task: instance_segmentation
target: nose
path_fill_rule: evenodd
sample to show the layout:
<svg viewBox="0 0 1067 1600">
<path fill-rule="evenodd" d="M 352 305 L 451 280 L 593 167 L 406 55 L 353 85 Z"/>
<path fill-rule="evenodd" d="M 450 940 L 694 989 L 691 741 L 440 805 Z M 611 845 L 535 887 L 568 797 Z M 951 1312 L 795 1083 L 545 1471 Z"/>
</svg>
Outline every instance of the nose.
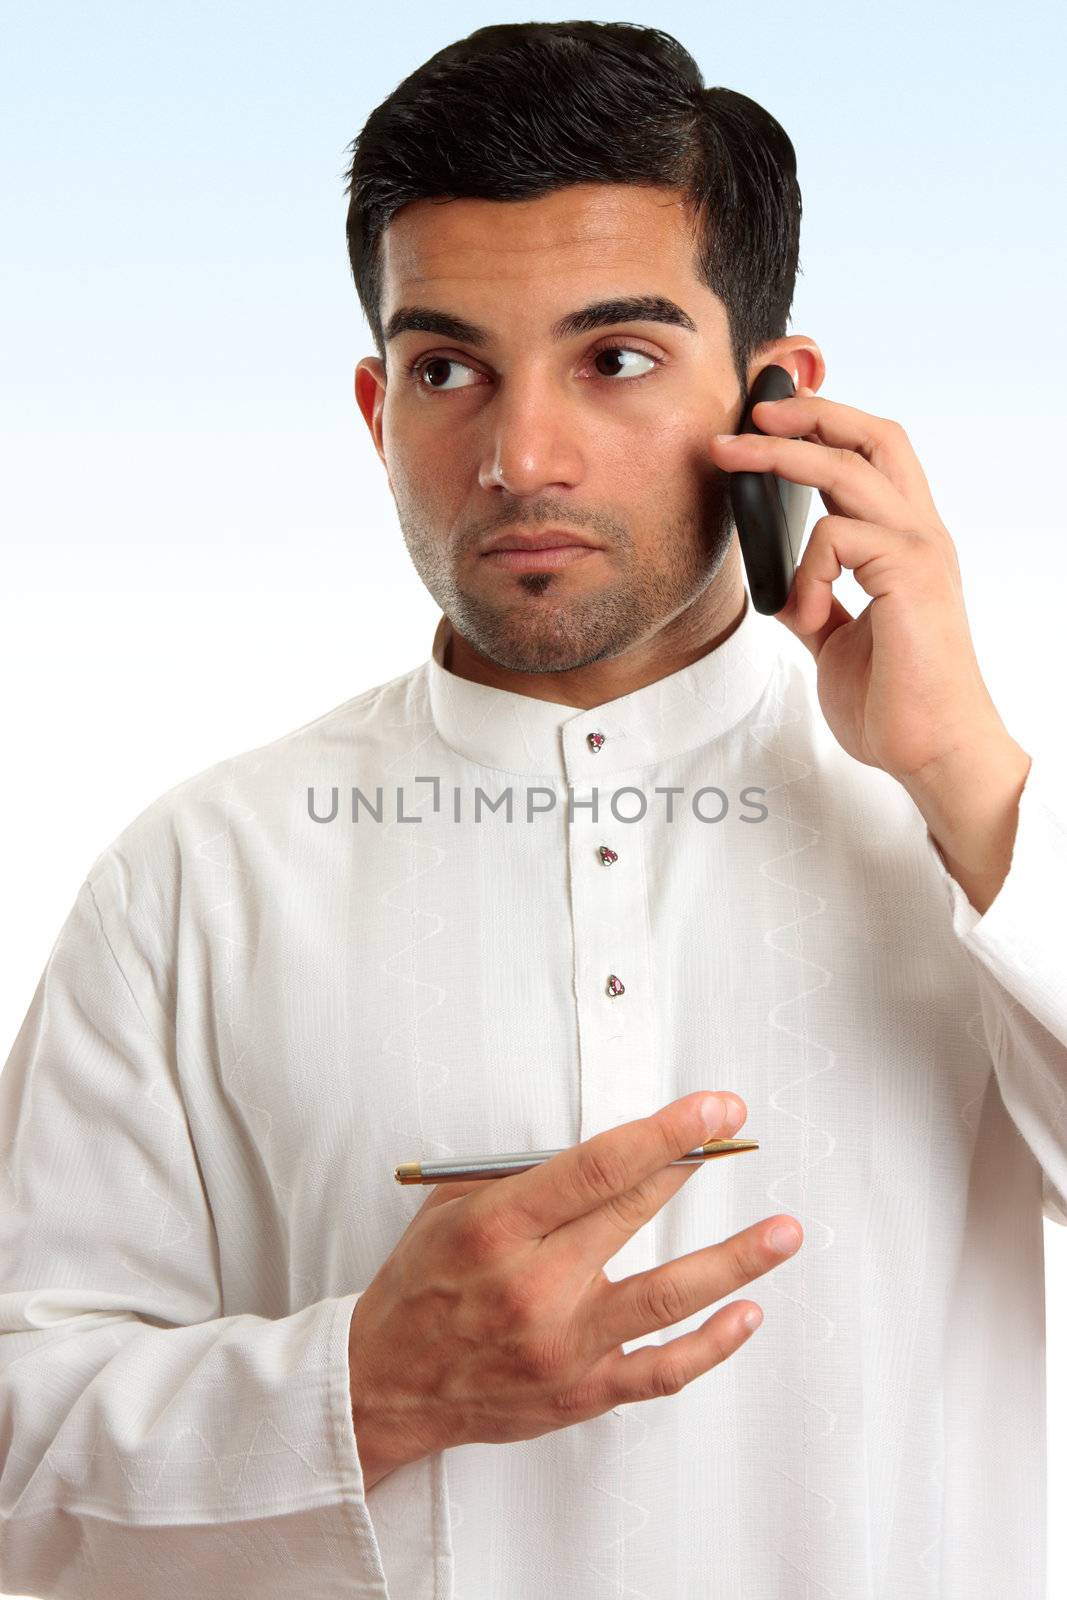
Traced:
<svg viewBox="0 0 1067 1600">
<path fill-rule="evenodd" d="M 529 497 L 550 490 L 574 488 L 581 483 L 586 468 L 573 413 L 553 386 L 531 380 L 512 381 L 510 386 L 502 384 L 483 413 L 486 432 L 483 460 L 479 472 L 479 485 L 486 489 L 502 489 L 517 497 Z"/>
</svg>

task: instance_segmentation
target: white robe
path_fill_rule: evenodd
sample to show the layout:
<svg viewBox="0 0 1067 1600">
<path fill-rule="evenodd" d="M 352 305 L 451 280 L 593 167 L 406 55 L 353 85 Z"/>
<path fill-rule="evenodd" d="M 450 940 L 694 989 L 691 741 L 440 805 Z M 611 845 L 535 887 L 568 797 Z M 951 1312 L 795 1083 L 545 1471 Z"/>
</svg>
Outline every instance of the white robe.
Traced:
<svg viewBox="0 0 1067 1600">
<path fill-rule="evenodd" d="M 211 766 L 150 804 L 90 866 L 0 1079 L 0 1586 L 12 1593 L 114 1600 L 218 1594 L 228 1600 L 546 1600 L 830 1600 L 1044 1600 L 1046 1488 L 1043 1215 L 1067 1224 L 1067 982 L 1061 950 L 1067 835 L 1039 753 L 1025 782 L 1011 872 L 982 917 L 947 872 L 919 811 L 895 780 L 843 753 L 818 708 L 814 662 L 786 648 L 782 625 L 749 609 L 735 634 L 692 666 L 589 712 L 488 688 L 444 670 L 445 618 L 426 662 L 271 743 Z M 712 1244 L 780 1211 L 799 1217 L 807 1235 L 799 1253 L 738 1293 L 762 1306 L 765 1322 L 738 1352 L 670 1397 L 636 1403 L 522 1443 L 458 1445 L 394 1470 L 365 1493 L 351 1420 L 347 1344 L 353 1307 L 429 1191 L 394 1181 L 398 1161 L 568 1146 L 701 1088 L 740 1094 L 759 1152 L 708 1164 L 606 1266 L 614 1280 Z M 715 1306 L 625 1347 L 667 1341 L 706 1321 Z"/>
</svg>

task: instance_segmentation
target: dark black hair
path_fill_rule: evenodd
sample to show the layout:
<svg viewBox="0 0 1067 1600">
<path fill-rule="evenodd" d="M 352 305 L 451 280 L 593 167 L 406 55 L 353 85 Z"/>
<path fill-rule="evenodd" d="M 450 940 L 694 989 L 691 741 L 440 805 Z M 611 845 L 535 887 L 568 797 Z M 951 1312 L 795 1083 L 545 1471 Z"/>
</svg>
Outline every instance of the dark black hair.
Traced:
<svg viewBox="0 0 1067 1600">
<path fill-rule="evenodd" d="M 349 149 L 347 243 L 356 289 L 380 358 L 385 359 L 381 313 L 383 232 L 401 206 L 418 199 L 481 198 L 496 201 L 532 199 L 577 183 L 654 185 L 684 191 L 694 223 L 694 273 L 725 304 L 734 365 L 744 395 L 750 358 L 761 344 L 785 335 L 798 267 L 801 202 L 794 147 L 779 123 L 753 99 L 723 87 L 705 88 L 698 64 L 671 34 L 644 25 L 580 20 L 489 25 L 438 51 L 399 84 L 371 114 Z"/>
</svg>

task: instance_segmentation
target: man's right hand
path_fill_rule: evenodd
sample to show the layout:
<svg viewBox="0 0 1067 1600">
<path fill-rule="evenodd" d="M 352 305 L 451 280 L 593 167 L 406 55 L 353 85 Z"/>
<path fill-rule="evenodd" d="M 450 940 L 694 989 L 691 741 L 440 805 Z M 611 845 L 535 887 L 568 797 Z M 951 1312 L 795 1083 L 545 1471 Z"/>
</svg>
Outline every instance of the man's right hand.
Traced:
<svg viewBox="0 0 1067 1600">
<path fill-rule="evenodd" d="M 792 1224 L 801 1243 L 800 1223 L 785 1214 L 766 1219 L 725 1240 L 615 1283 L 602 1267 L 703 1165 L 669 1165 L 709 1138 L 733 1136 L 748 1112 L 737 1096 L 722 1096 L 727 1116 L 708 1126 L 702 1118 L 703 1092 L 686 1095 L 654 1114 L 604 1131 L 532 1168 L 508 1177 L 437 1184 L 355 1306 L 348 1339 L 354 1427 L 366 1490 L 395 1467 L 448 1447 L 474 1442 L 504 1443 L 527 1439 L 598 1416 L 618 1404 L 671 1395 L 733 1354 L 750 1336 L 743 1320 L 754 1302 L 733 1301 L 686 1335 L 624 1354 L 621 1345 L 684 1319 L 766 1273 L 794 1252 L 775 1249 L 769 1237 L 776 1223 Z"/>
</svg>

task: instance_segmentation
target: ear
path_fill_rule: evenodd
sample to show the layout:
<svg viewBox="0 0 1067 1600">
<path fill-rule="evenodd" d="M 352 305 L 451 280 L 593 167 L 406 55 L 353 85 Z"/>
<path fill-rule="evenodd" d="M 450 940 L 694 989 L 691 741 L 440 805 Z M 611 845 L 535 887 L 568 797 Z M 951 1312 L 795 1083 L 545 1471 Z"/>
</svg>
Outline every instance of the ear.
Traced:
<svg viewBox="0 0 1067 1600">
<path fill-rule="evenodd" d="M 824 360 L 817 344 L 806 336 L 796 335 L 761 346 L 749 366 L 748 379 L 750 388 L 759 372 L 766 366 L 773 364 L 781 366 L 789 373 L 796 389 L 806 388 L 815 393 L 824 381 L 826 369 Z"/>
<path fill-rule="evenodd" d="M 371 433 L 375 448 L 383 464 L 387 466 L 382 440 L 382 425 L 381 420 L 386 391 L 386 366 L 378 357 L 363 357 L 356 366 L 354 378 L 355 399 Z"/>
</svg>

